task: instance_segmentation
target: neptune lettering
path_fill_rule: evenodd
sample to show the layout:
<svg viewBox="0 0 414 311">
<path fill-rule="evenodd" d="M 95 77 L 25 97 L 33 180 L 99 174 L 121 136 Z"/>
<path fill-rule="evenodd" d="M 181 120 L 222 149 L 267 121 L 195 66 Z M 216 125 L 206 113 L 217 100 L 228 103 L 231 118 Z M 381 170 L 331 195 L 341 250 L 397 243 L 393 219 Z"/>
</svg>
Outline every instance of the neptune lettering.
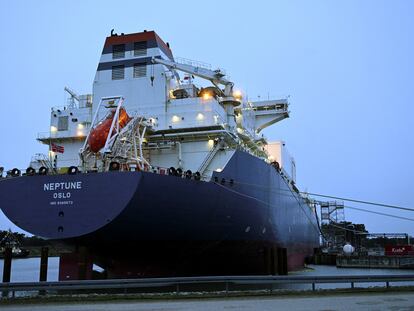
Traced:
<svg viewBox="0 0 414 311">
<path fill-rule="evenodd" d="M 82 182 L 80 181 L 76 181 L 78 182 L 64 182 L 48 183 L 44 184 L 43 189 L 45 191 L 51 191 L 64 190 L 81 189 L 82 187 Z"/>
</svg>

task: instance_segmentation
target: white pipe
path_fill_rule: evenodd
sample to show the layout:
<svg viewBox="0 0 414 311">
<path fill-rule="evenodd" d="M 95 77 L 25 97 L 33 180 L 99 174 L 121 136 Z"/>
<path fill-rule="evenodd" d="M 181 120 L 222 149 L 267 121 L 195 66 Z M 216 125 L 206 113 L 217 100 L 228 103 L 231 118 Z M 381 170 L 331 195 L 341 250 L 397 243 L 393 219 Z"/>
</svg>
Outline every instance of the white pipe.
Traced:
<svg viewBox="0 0 414 311">
<path fill-rule="evenodd" d="M 181 144 L 180 142 L 176 142 L 176 143 L 178 146 L 178 167 L 181 168 L 182 168 L 182 153 Z"/>
</svg>

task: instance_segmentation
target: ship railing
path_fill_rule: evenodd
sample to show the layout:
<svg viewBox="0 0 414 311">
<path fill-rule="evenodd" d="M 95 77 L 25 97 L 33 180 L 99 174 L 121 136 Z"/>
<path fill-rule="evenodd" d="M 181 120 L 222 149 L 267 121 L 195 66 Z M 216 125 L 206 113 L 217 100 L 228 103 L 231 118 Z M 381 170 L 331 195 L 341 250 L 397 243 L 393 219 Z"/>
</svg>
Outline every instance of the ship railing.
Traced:
<svg viewBox="0 0 414 311">
<path fill-rule="evenodd" d="M 343 291 L 347 284 L 350 291 L 358 292 L 366 290 L 371 292 L 376 289 L 380 291 L 397 289 L 401 286 L 411 291 L 414 285 L 414 274 L 393 274 L 391 275 L 356 275 L 306 276 L 282 276 L 276 275 L 248 276 L 222 276 L 188 277 L 154 278 L 96 280 L 48 282 L 24 282 L 0 283 L 0 290 L 3 294 L 3 300 L 20 296 L 43 296 L 48 294 L 61 296 L 84 293 L 91 294 L 99 293 L 124 294 L 132 293 L 149 294 L 157 293 L 161 289 L 167 289 L 168 294 L 185 296 L 191 293 L 205 297 L 208 293 L 218 296 L 239 295 L 244 292 L 254 292 L 264 295 L 271 295 L 287 291 L 319 291 L 328 290 L 332 291 L 339 290 Z M 305 286 L 297 286 L 299 284 Z M 18 295 L 15 293 L 23 293 Z"/>
<path fill-rule="evenodd" d="M 211 64 L 204 62 L 199 61 L 181 57 L 174 57 L 174 61 L 181 64 L 188 65 L 196 67 L 203 68 L 209 70 L 211 70 L 212 67 Z"/>
</svg>

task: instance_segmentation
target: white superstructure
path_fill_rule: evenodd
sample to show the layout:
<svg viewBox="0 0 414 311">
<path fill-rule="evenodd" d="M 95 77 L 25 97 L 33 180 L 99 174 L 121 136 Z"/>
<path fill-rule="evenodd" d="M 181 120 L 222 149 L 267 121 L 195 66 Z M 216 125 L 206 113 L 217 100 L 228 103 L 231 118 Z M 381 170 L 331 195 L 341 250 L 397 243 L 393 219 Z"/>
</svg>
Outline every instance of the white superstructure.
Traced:
<svg viewBox="0 0 414 311">
<path fill-rule="evenodd" d="M 224 72 L 192 64 L 175 61 L 168 44 L 164 43 L 154 31 L 145 31 L 141 33 L 122 35 L 112 35 L 106 39 L 93 84 L 93 95 L 79 95 L 68 89 L 71 96 L 68 106 L 60 108 L 53 108 L 51 112 L 51 125 L 49 133 L 40 135 L 38 139 L 49 146 L 49 155 L 54 166 L 58 169 L 64 169 L 71 166 L 77 166 L 82 169 L 104 170 L 106 159 L 113 159 L 130 164 L 136 160 L 148 169 L 173 167 L 185 171 L 199 172 L 203 178 L 208 179 L 214 170 L 222 170 L 236 149 L 243 149 L 267 161 L 271 161 L 265 147 L 268 143 L 260 132 L 265 128 L 289 116 L 287 99 L 272 100 L 253 102 L 249 101 L 239 92 L 233 90 L 233 82 L 226 80 Z M 92 128 L 96 128 L 103 120 L 109 109 L 118 110 L 120 104 L 131 119 L 124 128 L 113 128 L 111 140 L 99 152 L 91 152 L 86 140 Z M 211 86 L 202 88 L 194 84 L 194 76 L 211 82 Z M 117 102 L 105 98 L 123 99 Z M 294 178 L 294 171 L 290 170 L 291 177 Z"/>
</svg>

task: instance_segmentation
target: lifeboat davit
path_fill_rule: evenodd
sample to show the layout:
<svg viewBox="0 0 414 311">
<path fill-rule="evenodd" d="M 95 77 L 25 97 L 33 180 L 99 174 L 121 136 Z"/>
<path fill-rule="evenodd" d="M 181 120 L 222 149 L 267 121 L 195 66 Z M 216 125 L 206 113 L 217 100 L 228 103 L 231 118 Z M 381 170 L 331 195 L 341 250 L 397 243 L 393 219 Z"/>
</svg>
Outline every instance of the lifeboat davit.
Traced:
<svg viewBox="0 0 414 311">
<path fill-rule="evenodd" d="M 113 120 L 115 114 L 115 110 L 112 110 L 100 123 L 91 130 L 88 140 L 89 147 L 91 151 L 95 152 L 99 152 L 105 145 Z M 131 119 L 127 113 L 124 108 L 121 107 L 119 111 L 119 128 L 122 129 Z M 112 135 L 116 133 L 113 131 Z"/>
</svg>

